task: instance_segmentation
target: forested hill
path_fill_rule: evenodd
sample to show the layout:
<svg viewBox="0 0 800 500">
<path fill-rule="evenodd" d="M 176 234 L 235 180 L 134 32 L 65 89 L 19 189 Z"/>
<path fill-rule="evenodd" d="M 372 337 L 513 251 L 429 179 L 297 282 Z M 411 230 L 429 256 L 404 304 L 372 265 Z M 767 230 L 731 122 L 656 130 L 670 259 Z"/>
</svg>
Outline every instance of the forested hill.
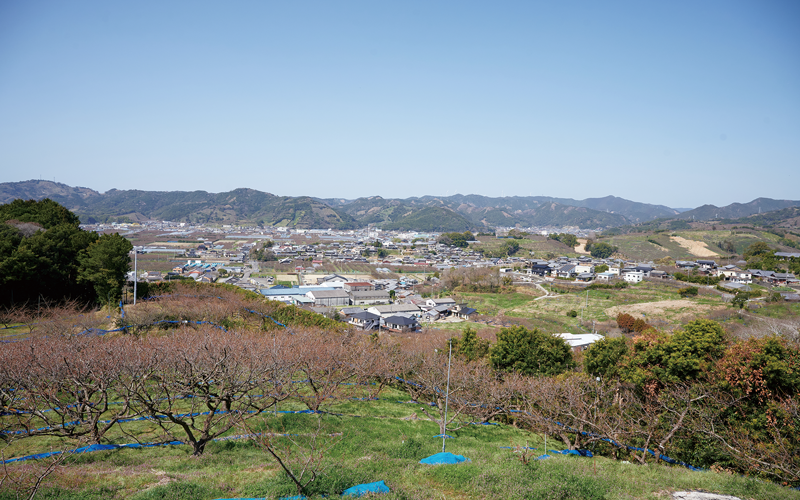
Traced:
<svg viewBox="0 0 800 500">
<path fill-rule="evenodd" d="M 682 213 L 674 218 L 696 220 L 710 220 L 733 219 L 745 217 L 756 214 L 774 211 L 792 207 L 800 206 L 800 200 L 778 200 L 767 198 L 758 198 L 748 203 L 734 203 L 723 207 L 719 207 L 712 205 L 705 205 Z"/>
<path fill-rule="evenodd" d="M 149 191 L 113 189 L 105 193 L 82 187 L 73 187 L 45 180 L 29 181 L 0 184 L 0 203 L 7 203 L 17 198 L 38 200 L 49 198 L 69 208 L 85 222 L 167 220 L 197 223 L 245 223 L 288 226 L 302 228 L 359 228 L 371 224 L 388 229 L 410 229 L 424 231 L 457 231 L 505 226 L 573 226 L 585 229 L 606 228 L 677 215 L 677 211 L 664 206 L 635 202 L 612 196 L 582 200 L 545 197 L 509 197 L 495 198 L 476 195 L 430 196 L 402 199 L 388 199 L 376 196 L 351 200 L 280 196 L 245 188 L 221 193 L 209 193 L 205 191 Z"/>
<path fill-rule="evenodd" d="M 290 226 L 301 228 L 335 228 L 346 229 L 359 227 L 358 223 L 343 211 L 335 209 L 310 197 L 285 197 L 246 188 L 216 194 L 203 191 L 166 191 L 112 190 L 102 193 L 85 188 L 76 188 L 49 181 L 33 180 L 24 182 L 0 184 L 0 203 L 7 203 L 16 198 L 31 199 L 49 198 L 63 205 L 78 215 L 84 223 L 101 222 L 112 220 L 142 221 L 151 219 L 198 223 L 229 223 L 246 222 L 257 224 Z"/>
</svg>

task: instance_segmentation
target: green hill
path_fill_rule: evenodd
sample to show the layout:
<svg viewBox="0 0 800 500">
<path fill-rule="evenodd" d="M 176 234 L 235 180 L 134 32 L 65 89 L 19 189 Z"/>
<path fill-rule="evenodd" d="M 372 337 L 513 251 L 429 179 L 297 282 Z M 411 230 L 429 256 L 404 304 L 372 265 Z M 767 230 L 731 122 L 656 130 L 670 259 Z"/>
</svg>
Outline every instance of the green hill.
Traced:
<svg viewBox="0 0 800 500">
<path fill-rule="evenodd" d="M 800 201 L 796 200 L 776 200 L 768 198 L 758 198 L 748 203 L 735 203 L 722 207 L 717 207 L 713 205 L 706 205 L 681 213 L 675 217 L 679 219 L 708 220 L 732 219 L 745 217 L 756 214 L 778 210 L 790 207 L 800 206 Z"/>
<path fill-rule="evenodd" d="M 389 230 L 411 230 L 445 232 L 461 232 L 472 229 L 476 226 L 473 223 L 451 209 L 438 207 L 426 207 L 418 210 L 413 210 L 408 213 L 389 223 L 384 224 L 383 228 Z"/>
<path fill-rule="evenodd" d="M 47 181 L 24 181 L 26 182 L 0 184 L 0 202 L 17 198 L 38 199 L 49 197 L 78 214 L 84 223 L 101 222 L 122 218 L 138 221 L 152 219 L 199 223 L 245 223 L 287 226 L 302 228 L 331 228 L 349 229 L 359 227 L 354 219 L 347 214 L 310 197 L 283 197 L 251 189 L 243 188 L 221 193 L 170 191 L 111 190 L 103 194 L 84 188 L 75 188 Z"/>
</svg>

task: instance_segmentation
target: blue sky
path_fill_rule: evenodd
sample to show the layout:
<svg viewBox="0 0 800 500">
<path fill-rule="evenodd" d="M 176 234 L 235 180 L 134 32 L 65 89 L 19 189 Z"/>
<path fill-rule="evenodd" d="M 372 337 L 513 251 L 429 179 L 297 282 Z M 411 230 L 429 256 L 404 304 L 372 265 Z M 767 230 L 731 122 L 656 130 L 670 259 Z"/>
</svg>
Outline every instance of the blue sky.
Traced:
<svg viewBox="0 0 800 500">
<path fill-rule="evenodd" d="M 800 200 L 800 1 L 698 1 L 436 2 L 419 1 L 185 2 L 0 1 L 0 183 L 40 178 L 96 189 L 199 190 L 218 192 L 244 186 L 277 194 L 353 198 L 363 196 L 405 197 L 431 194 L 536 195 L 581 198 L 611 195 L 675 207 L 746 202 L 760 196 Z"/>
</svg>

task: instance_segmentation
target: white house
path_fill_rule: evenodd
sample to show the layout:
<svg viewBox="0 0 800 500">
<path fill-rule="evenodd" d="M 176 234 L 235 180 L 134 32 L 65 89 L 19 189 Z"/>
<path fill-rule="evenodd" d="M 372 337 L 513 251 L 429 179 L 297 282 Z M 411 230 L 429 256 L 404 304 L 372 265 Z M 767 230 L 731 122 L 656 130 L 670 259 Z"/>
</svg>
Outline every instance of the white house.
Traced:
<svg viewBox="0 0 800 500">
<path fill-rule="evenodd" d="M 562 338 L 572 349 L 572 350 L 577 352 L 589 348 L 594 343 L 604 338 L 604 336 L 599 334 L 582 334 L 560 333 L 552 335 Z"/>
<path fill-rule="evenodd" d="M 426 301 L 426 305 L 433 308 L 439 306 L 448 306 L 448 307 L 456 305 L 456 301 L 450 297 L 444 298 L 430 298 Z"/>
<path fill-rule="evenodd" d="M 643 281 L 644 273 L 640 271 L 633 271 L 631 272 L 627 272 L 622 276 L 625 281 L 632 283 L 637 283 Z"/>
</svg>

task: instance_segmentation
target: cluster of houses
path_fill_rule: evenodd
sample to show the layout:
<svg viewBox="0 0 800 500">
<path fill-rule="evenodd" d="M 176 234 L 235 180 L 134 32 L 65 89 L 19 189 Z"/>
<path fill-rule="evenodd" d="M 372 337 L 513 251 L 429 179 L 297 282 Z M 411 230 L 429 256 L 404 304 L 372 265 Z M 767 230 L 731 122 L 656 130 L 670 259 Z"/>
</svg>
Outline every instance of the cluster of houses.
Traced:
<svg viewBox="0 0 800 500">
<path fill-rule="evenodd" d="M 620 259 L 598 259 L 586 256 L 575 258 L 561 257 L 551 260 L 529 260 L 526 268 L 519 273 L 530 275 L 575 280 L 580 282 L 607 281 L 617 278 L 633 283 L 641 282 L 645 277 L 664 278 L 669 274 L 662 270 L 657 270 L 653 265 L 624 261 Z M 599 273 L 595 273 L 597 266 L 605 265 L 608 269 Z M 501 273 L 512 272 L 507 268 L 501 268 Z"/>
<path fill-rule="evenodd" d="M 338 311 L 343 320 L 363 330 L 380 329 L 397 332 L 406 332 L 419 330 L 421 323 L 428 323 L 442 319 L 451 318 L 458 320 L 466 320 L 473 319 L 477 314 L 476 310 L 464 304 L 459 304 L 451 297 L 425 299 L 419 296 L 413 296 L 396 303 L 383 305 L 376 305 L 365 309 L 357 307 L 345 307 Z"/>
<path fill-rule="evenodd" d="M 464 304 L 457 304 L 453 298 L 423 298 L 408 290 L 412 284 L 406 281 L 386 280 L 355 281 L 340 275 L 332 274 L 318 279 L 317 285 L 293 286 L 278 285 L 261 289 L 260 293 L 269 299 L 296 305 L 327 315 L 334 314 L 343 320 L 359 328 L 366 330 L 378 328 L 399 332 L 415 331 L 420 328 L 420 322 L 431 322 L 447 318 L 466 320 L 476 315 L 476 310 Z M 393 303 L 392 294 L 398 300 Z"/>
<path fill-rule="evenodd" d="M 745 269 L 746 262 L 740 261 L 735 264 L 720 266 L 713 260 L 698 260 L 696 261 L 676 261 L 676 267 L 685 271 L 691 270 L 698 274 L 719 277 L 725 281 L 720 285 L 735 291 L 749 291 L 750 289 L 747 285 L 756 282 L 777 286 L 800 285 L 800 280 L 792 273 L 777 272 L 758 269 Z M 780 258 L 800 258 L 800 253 L 776 252 L 776 256 Z"/>
</svg>

